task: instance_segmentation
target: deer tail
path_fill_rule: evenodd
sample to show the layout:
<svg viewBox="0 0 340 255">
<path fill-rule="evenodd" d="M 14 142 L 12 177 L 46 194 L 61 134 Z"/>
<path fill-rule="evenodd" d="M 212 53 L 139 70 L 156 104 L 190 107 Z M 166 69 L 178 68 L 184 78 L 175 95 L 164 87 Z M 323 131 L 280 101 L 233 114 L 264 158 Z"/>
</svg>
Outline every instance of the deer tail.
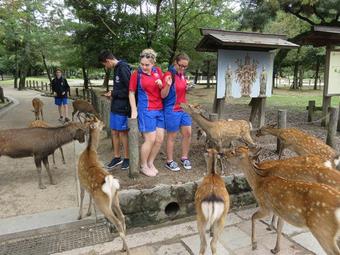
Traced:
<svg viewBox="0 0 340 255">
<path fill-rule="evenodd" d="M 116 179 L 111 175 L 107 175 L 105 178 L 105 181 L 103 185 L 102 186 L 102 191 L 106 194 L 107 194 L 110 200 L 110 206 L 112 201 L 112 200 L 117 190 L 119 190 L 120 186 L 119 181 Z"/>
<path fill-rule="evenodd" d="M 218 197 L 214 194 L 213 194 L 208 197 L 202 201 L 201 207 L 204 217 L 207 222 L 207 228 L 209 228 L 214 224 L 216 220 L 220 219 L 225 209 L 225 204 L 223 200 L 219 197 Z"/>
</svg>

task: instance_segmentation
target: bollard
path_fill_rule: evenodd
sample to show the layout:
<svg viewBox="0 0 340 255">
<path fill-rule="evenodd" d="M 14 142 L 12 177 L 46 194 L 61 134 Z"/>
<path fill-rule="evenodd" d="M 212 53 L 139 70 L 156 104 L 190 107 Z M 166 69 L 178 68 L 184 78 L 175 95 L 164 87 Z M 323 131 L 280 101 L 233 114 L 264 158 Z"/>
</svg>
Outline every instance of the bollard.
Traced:
<svg viewBox="0 0 340 255">
<path fill-rule="evenodd" d="M 312 122 L 314 112 L 315 106 L 315 100 L 310 100 L 308 103 L 308 120 L 306 121 L 311 122 Z"/>
<path fill-rule="evenodd" d="M 279 110 L 278 113 L 278 128 L 286 128 L 287 118 L 287 111 L 285 110 Z M 281 144 L 279 139 L 277 139 L 277 152 L 279 153 L 281 150 Z"/>
<path fill-rule="evenodd" d="M 74 89 L 76 90 L 76 96 L 78 99 L 79 95 L 79 89 L 78 88 Z"/>
<path fill-rule="evenodd" d="M 137 178 L 139 174 L 139 132 L 138 128 L 137 119 L 130 119 L 129 117 L 128 121 L 129 131 L 128 139 L 129 153 L 129 177 L 132 178 Z"/>
<path fill-rule="evenodd" d="M 339 108 L 338 112 L 339 112 L 338 118 L 337 131 L 340 131 L 340 105 L 339 103 Z"/>
<path fill-rule="evenodd" d="M 45 86 L 45 90 L 47 93 L 48 89 L 48 85 L 46 81 Z"/>
<path fill-rule="evenodd" d="M 44 88 L 44 84 L 42 80 L 41 82 L 41 89 L 43 92 Z"/>
<path fill-rule="evenodd" d="M 338 114 L 339 116 L 338 108 L 332 107 L 329 108 L 330 115 L 329 120 L 327 137 L 326 144 L 327 144 L 333 148 L 335 149 L 336 145 L 336 141 L 335 140 L 337 128 L 338 120 Z"/>
<path fill-rule="evenodd" d="M 82 89 L 82 96 L 85 101 L 85 89 Z"/>
<path fill-rule="evenodd" d="M 218 119 L 218 114 L 216 113 L 209 113 L 209 120 L 212 121 L 217 121 Z"/>
<path fill-rule="evenodd" d="M 31 90 L 32 87 L 31 80 L 29 80 L 29 87 Z"/>
</svg>

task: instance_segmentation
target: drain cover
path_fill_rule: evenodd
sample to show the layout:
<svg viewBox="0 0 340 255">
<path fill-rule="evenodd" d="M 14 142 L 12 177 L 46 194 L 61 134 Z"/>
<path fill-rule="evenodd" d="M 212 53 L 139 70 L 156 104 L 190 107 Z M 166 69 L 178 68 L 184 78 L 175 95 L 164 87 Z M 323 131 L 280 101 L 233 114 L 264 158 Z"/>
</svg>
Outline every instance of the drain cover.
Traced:
<svg viewBox="0 0 340 255">
<path fill-rule="evenodd" d="M 38 255 L 51 254 L 93 245 L 100 243 L 112 241 L 116 235 L 109 232 L 109 229 L 105 222 L 100 222 L 95 225 L 87 225 L 83 227 L 79 227 L 69 230 L 63 230 L 41 235 L 31 236 L 18 239 L 9 240 L 0 243 L 0 255 Z"/>
</svg>

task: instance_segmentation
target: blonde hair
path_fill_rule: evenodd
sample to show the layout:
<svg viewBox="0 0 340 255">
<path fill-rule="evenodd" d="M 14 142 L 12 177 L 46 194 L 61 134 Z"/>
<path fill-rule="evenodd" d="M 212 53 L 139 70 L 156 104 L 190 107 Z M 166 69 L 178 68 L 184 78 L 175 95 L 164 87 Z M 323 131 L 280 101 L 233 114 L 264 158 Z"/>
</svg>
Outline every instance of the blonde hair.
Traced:
<svg viewBox="0 0 340 255">
<path fill-rule="evenodd" d="M 154 63 L 156 62 L 157 54 L 152 48 L 146 48 L 148 49 L 144 49 L 140 55 L 140 59 L 145 58 L 151 59 L 153 62 Z"/>
</svg>

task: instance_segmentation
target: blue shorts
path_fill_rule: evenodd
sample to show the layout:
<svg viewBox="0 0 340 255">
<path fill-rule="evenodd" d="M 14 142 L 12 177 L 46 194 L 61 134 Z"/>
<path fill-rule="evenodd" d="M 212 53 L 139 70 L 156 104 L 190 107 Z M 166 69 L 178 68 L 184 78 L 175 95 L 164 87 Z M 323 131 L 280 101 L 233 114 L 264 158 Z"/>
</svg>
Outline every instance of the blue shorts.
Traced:
<svg viewBox="0 0 340 255">
<path fill-rule="evenodd" d="M 192 121 L 191 117 L 188 113 L 180 111 L 178 112 L 172 111 L 165 111 L 164 115 L 165 119 L 165 125 L 167 132 L 178 132 L 182 126 L 190 126 L 192 125 Z"/>
<path fill-rule="evenodd" d="M 164 114 L 163 110 L 149 110 L 151 111 L 145 110 L 140 110 L 142 111 L 138 111 L 138 123 L 139 131 L 143 133 L 146 132 L 151 132 L 156 131 L 156 128 L 165 128 L 164 118 Z"/>
<path fill-rule="evenodd" d="M 63 105 L 67 105 L 68 103 L 68 98 L 64 97 L 66 98 L 55 98 L 55 104 L 59 106 Z"/>
<path fill-rule="evenodd" d="M 120 131 L 124 131 L 128 130 L 128 117 L 125 115 L 121 115 L 114 113 L 110 112 L 110 128 L 113 130 Z"/>
</svg>

